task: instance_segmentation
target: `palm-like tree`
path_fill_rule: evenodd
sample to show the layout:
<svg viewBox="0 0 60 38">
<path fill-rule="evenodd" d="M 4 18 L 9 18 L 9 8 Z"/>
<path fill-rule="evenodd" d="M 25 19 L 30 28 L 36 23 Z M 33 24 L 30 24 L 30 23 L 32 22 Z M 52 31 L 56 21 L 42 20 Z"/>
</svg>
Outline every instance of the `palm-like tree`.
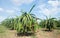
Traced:
<svg viewBox="0 0 60 38">
<path fill-rule="evenodd" d="M 51 29 L 55 27 L 54 24 L 55 26 L 54 18 L 50 18 L 46 20 L 46 24 L 45 26 L 50 32 L 51 30 Z"/>
<path fill-rule="evenodd" d="M 55 19 L 57 18 L 50 18 L 46 17 L 46 19 L 42 21 L 41 21 L 40 25 L 44 28 L 45 28 L 49 31 L 50 31 L 57 26 L 56 25 Z"/>
<path fill-rule="evenodd" d="M 18 20 L 17 31 L 19 32 L 23 32 L 24 33 L 34 31 L 34 30 L 35 18 L 34 20 L 35 16 L 34 18 L 35 15 L 31 13 L 32 9 L 36 6 L 34 4 L 33 6 L 29 12 L 22 12 L 22 14 Z"/>
</svg>

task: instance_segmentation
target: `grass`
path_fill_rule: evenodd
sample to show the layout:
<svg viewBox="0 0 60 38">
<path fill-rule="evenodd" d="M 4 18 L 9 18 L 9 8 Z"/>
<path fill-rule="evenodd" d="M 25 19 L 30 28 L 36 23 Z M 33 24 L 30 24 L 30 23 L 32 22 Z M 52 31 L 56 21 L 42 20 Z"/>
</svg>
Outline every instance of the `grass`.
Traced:
<svg viewBox="0 0 60 38">
<path fill-rule="evenodd" d="M 6 28 L 4 26 L 0 25 L 0 33 L 5 33 L 6 31 L 5 32 Z"/>
<path fill-rule="evenodd" d="M 4 26 L 0 25 L 0 38 L 5 37 L 6 33 L 7 30 Z"/>
</svg>

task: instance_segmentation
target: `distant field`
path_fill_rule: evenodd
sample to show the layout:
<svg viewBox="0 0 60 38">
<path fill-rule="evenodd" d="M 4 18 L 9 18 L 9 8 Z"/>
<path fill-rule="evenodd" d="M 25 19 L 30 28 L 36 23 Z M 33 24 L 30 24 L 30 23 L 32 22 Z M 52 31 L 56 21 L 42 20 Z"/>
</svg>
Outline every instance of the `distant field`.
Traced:
<svg viewBox="0 0 60 38">
<path fill-rule="evenodd" d="M 55 30 L 52 32 L 50 32 L 42 31 L 42 29 L 38 30 L 38 31 L 35 36 L 18 36 L 16 35 L 16 31 L 14 30 L 10 30 L 6 28 L 5 27 L 0 25 L 0 38 L 60 38 L 60 30 Z"/>
</svg>

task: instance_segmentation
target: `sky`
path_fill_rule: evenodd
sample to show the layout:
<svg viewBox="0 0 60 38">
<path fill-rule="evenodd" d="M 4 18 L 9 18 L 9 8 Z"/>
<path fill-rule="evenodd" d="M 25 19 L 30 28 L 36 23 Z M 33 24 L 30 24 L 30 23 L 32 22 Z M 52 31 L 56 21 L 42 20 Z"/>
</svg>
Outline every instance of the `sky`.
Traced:
<svg viewBox="0 0 60 38">
<path fill-rule="evenodd" d="M 21 14 L 21 10 L 29 12 L 29 11 L 34 4 L 36 4 L 36 5 L 32 11 L 31 13 L 36 15 L 36 17 L 43 19 L 47 17 L 45 16 L 49 17 L 49 16 L 58 18 L 59 16 L 60 18 L 60 0 L 0 0 L 0 22 L 9 17 L 11 17 L 20 16 Z"/>
</svg>

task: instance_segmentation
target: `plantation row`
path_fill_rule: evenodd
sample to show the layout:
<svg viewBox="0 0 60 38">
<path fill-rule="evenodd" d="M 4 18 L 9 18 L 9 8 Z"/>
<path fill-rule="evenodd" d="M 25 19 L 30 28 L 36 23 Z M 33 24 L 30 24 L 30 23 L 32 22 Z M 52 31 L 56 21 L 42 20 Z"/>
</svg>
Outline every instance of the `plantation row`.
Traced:
<svg viewBox="0 0 60 38">
<path fill-rule="evenodd" d="M 47 18 L 43 20 L 39 20 L 41 21 L 38 25 L 37 20 L 38 20 L 35 16 L 35 15 L 31 13 L 31 12 L 35 6 L 36 5 L 33 5 L 29 12 L 24 12 L 23 10 L 21 16 L 16 16 L 16 18 L 8 18 L 1 22 L 2 25 L 6 26 L 6 27 L 11 29 L 14 30 L 15 30 L 19 33 L 35 33 L 36 30 L 40 27 L 45 28 L 45 30 L 51 31 L 53 29 L 59 28 L 60 26 L 60 20 L 56 20 L 56 18 L 51 18 L 45 17 Z"/>
</svg>

